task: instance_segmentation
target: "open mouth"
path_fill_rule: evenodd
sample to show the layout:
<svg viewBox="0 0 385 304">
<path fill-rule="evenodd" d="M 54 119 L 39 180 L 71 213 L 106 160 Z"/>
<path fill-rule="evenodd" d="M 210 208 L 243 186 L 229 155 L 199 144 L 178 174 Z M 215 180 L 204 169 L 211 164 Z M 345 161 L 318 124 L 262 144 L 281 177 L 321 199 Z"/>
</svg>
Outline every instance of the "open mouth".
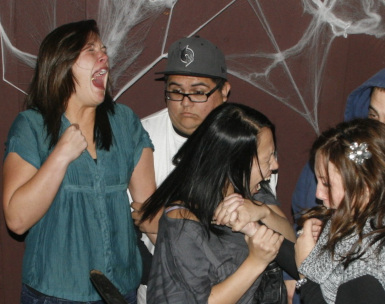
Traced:
<svg viewBox="0 0 385 304">
<path fill-rule="evenodd" d="M 103 68 L 93 74 L 93 78 L 92 76 L 91 80 L 94 86 L 101 89 L 105 89 L 105 75 L 107 74 L 108 70 L 109 69 Z"/>
</svg>

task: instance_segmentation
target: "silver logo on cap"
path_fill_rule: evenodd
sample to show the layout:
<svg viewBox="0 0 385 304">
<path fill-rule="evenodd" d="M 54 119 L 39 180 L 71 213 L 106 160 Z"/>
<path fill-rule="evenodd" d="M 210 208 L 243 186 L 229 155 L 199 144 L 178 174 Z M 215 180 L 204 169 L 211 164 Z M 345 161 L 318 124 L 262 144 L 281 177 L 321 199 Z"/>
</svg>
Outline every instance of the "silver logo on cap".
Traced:
<svg viewBox="0 0 385 304">
<path fill-rule="evenodd" d="M 181 62 L 183 62 L 184 63 L 186 67 L 191 64 L 194 60 L 194 53 L 192 49 L 187 45 L 181 52 Z"/>
</svg>

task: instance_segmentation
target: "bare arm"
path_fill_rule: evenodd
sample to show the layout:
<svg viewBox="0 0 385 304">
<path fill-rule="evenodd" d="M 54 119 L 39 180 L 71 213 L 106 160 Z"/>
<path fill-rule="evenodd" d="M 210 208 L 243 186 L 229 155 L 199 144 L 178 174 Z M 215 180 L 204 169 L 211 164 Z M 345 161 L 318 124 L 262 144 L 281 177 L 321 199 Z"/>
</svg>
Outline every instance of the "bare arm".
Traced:
<svg viewBox="0 0 385 304">
<path fill-rule="evenodd" d="M 291 224 L 285 215 L 282 211 L 279 206 L 273 205 L 262 205 L 265 207 L 270 210 L 267 210 L 267 214 L 263 219 L 262 217 L 261 221 L 270 228 L 280 233 L 287 239 L 293 242 L 295 242 L 296 239 L 294 230 Z"/>
<path fill-rule="evenodd" d="M 215 303 L 225 304 L 236 303 L 247 291 L 262 273 L 270 262 L 275 259 L 283 240 L 283 236 L 266 227 L 253 222 L 248 224 L 246 228 L 241 232 L 245 233 L 245 240 L 248 246 L 249 253 L 247 257 L 244 261 L 234 273 L 221 282 L 211 287 L 211 291 L 208 300 L 208 304 L 217 304 Z M 196 245 L 200 248 L 202 244 L 200 241 L 195 244 L 193 239 L 187 238 L 184 242 L 178 243 L 183 249 L 178 248 L 177 252 L 180 253 L 186 251 L 190 252 L 189 246 L 191 246 L 191 255 L 177 257 L 182 260 L 177 265 L 185 265 L 185 268 L 191 268 L 189 274 L 182 281 L 189 284 L 188 278 L 191 278 L 191 273 L 205 282 L 205 284 L 210 284 L 208 278 L 199 270 L 196 275 L 194 271 L 201 266 L 196 264 L 196 260 L 192 257 L 195 251 Z M 167 212 L 167 216 L 172 218 L 187 219 L 193 221 L 199 221 L 190 211 L 179 209 Z M 194 256 L 204 264 L 208 256 L 199 254 Z M 197 285 L 201 287 L 202 281 L 192 283 Z M 189 291 L 197 290 L 190 286 Z M 207 265 L 202 267 L 207 271 Z"/>
<path fill-rule="evenodd" d="M 3 205 L 5 218 L 8 228 L 17 234 L 23 234 L 43 217 L 51 205 L 64 178 L 68 165 L 81 154 L 83 150 L 87 148 L 87 143 L 77 125 L 71 125 L 63 134 L 55 148 L 44 163 L 39 170 L 21 158 L 17 153 L 11 152 L 5 160 L 3 170 Z"/>
<path fill-rule="evenodd" d="M 134 211 L 132 212 L 132 216 L 135 222 L 138 223 L 141 217 L 140 208 L 143 202 L 147 200 L 153 193 L 156 189 L 154 166 L 153 155 L 152 149 L 148 148 L 144 148 L 140 159 L 133 172 L 129 185 L 129 190 L 131 195 L 134 202 L 131 206 L 133 207 Z M 156 235 L 158 223 L 159 217 L 155 217 L 152 221 L 146 221 L 141 228 L 142 231 L 145 231 L 150 240 L 154 243 L 156 239 Z"/>
<path fill-rule="evenodd" d="M 241 231 L 245 225 L 251 222 L 256 222 L 260 221 L 273 230 L 282 234 L 287 239 L 295 243 L 295 234 L 291 224 L 278 206 L 262 204 L 260 205 L 255 204 L 249 200 L 243 198 L 238 194 L 230 194 L 225 200 L 219 204 L 214 216 L 217 224 L 230 226 L 235 231 Z"/>
<path fill-rule="evenodd" d="M 249 247 L 249 255 L 237 270 L 237 271 L 223 281 L 212 288 L 208 303 L 211 304 L 222 303 L 220 304 L 236 303 L 245 293 L 269 264 L 276 256 L 283 240 L 282 236 L 264 226 L 260 226 L 253 236 L 244 236 Z"/>
</svg>

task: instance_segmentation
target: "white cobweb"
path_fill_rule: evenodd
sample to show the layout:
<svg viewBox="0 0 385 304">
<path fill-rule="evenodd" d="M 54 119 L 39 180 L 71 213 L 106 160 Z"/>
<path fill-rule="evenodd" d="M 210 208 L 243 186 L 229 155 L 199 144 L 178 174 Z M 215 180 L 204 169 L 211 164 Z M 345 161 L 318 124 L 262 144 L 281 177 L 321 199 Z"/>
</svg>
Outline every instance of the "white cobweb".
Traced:
<svg viewBox="0 0 385 304">
<path fill-rule="evenodd" d="M 271 24 L 273 16 L 268 16 L 264 10 L 264 1 L 252 0 L 213 1 L 218 6 L 210 16 L 206 16 L 187 36 L 191 36 L 208 27 L 212 21 L 236 7 L 242 2 L 244 8 L 250 10 L 269 43 L 268 51 L 252 50 L 225 54 L 230 74 L 243 80 L 270 95 L 278 102 L 282 103 L 306 119 L 315 131 L 319 134 L 318 115 L 318 105 L 326 64 L 331 46 L 335 38 L 358 34 L 374 36 L 381 39 L 385 34 L 385 23 L 381 16 L 385 14 L 385 0 L 302 0 L 303 15 L 310 18 L 298 40 L 293 42 L 291 46 L 282 47 Z M 89 7 L 80 4 L 76 1 L 67 1 L 77 10 L 96 19 L 101 30 L 102 40 L 108 47 L 112 72 L 111 76 L 113 85 L 116 89 L 115 100 L 133 85 L 167 55 L 166 47 L 174 16 L 174 11 L 178 5 L 178 0 L 100 0 L 94 16 L 88 12 Z M 2 69 L 2 79 L 16 89 L 25 92 L 27 88 L 39 44 L 46 34 L 60 24 L 56 17 L 58 10 L 63 9 L 63 3 L 55 0 L 35 1 L 27 10 L 20 1 L 8 0 L 0 4 L 0 24 Z M 145 49 L 147 34 L 158 17 L 167 11 L 168 21 L 160 38 L 163 42 L 159 48 L 158 53 L 148 63 L 138 60 Z M 14 37 L 14 32 L 20 32 L 20 28 L 27 33 L 24 43 L 19 43 L 15 46 L 18 37 Z M 302 69 L 306 68 L 306 79 L 299 79 L 297 69 L 300 62 Z M 25 76 L 14 73 L 16 69 L 29 72 Z M 15 22 L 8 14 L 20 16 Z"/>
</svg>

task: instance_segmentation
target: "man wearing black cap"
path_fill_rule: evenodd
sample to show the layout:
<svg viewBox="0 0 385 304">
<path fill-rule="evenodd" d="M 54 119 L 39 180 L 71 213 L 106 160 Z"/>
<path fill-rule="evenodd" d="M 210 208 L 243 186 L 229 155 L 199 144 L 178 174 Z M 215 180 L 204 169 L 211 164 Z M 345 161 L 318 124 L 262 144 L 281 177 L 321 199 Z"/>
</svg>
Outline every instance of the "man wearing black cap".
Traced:
<svg viewBox="0 0 385 304">
<path fill-rule="evenodd" d="M 161 183 L 173 169 L 172 159 L 189 135 L 193 133 L 211 111 L 218 106 L 227 101 L 231 86 L 227 79 L 227 69 L 224 56 L 221 50 L 209 41 L 200 37 L 195 36 L 181 39 L 172 44 L 169 49 L 167 63 L 165 71 L 156 73 L 165 75 L 160 79 L 165 81 L 165 100 L 168 107 L 141 120 L 143 125 L 149 134 L 155 148 L 154 155 L 155 175 L 157 186 Z M 138 291 L 138 304 L 146 304 L 145 289 L 142 285 Z M 272 174 L 270 181 L 270 189 L 275 194 L 277 179 L 277 174 Z M 136 220 L 140 218 L 138 211 L 141 205 L 133 202 L 132 206 L 134 210 L 133 217 Z M 273 211 L 285 217 L 279 206 L 266 202 Z M 152 253 L 154 247 L 148 238 L 144 235 L 142 239 Z M 141 226 L 141 230 L 152 233 L 147 229 Z"/>
<path fill-rule="evenodd" d="M 227 100 L 230 89 L 230 85 L 227 79 L 225 59 L 223 54 L 214 44 L 200 37 L 192 37 L 179 40 L 172 44 L 169 50 L 166 70 L 162 72 L 165 83 L 165 93 L 166 108 L 143 119 L 142 124 L 149 133 L 155 147 L 154 159 L 156 171 L 156 181 L 159 185 L 173 168 L 172 158 L 189 135 L 191 135 L 212 110 Z"/>
</svg>

